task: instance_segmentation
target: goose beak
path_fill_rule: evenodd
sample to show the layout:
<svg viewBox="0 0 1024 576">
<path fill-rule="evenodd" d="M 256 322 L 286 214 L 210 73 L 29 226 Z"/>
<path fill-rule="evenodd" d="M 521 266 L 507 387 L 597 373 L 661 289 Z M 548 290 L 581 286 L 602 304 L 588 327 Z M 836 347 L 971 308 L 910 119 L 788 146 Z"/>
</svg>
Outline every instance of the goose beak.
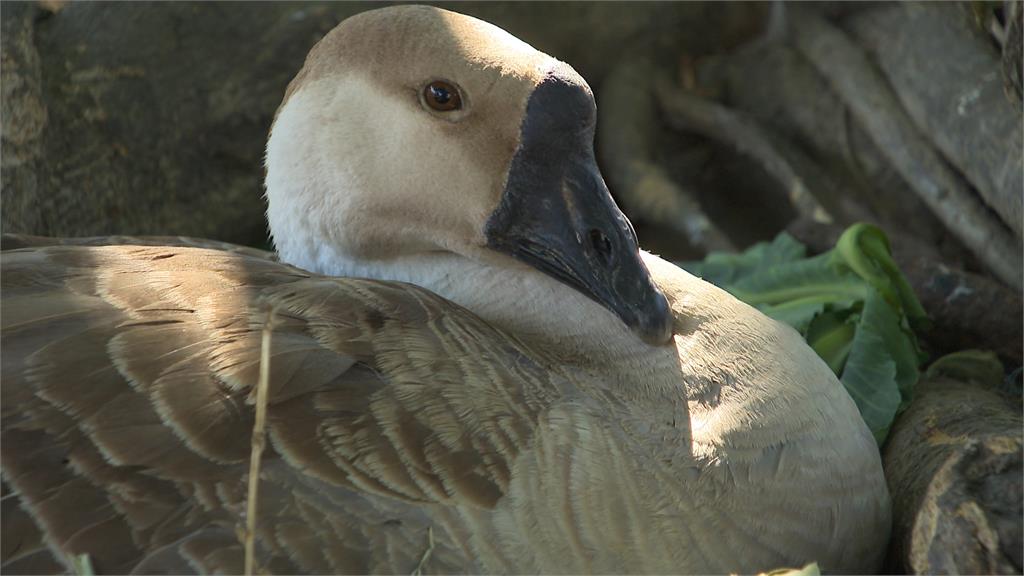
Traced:
<svg viewBox="0 0 1024 576">
<path fill-rule="evenodd" d="M 540 84 L 529 99 L 519 147 L 512 162 L 501 203 L 487 222 L 486 235 L 489 246 L 549 275 L 593 299 L 615 314 L 642 340 L 652 345 L 664 345 L 672 339 L 673 315 L 665 296 L 655 285 L 640 255 L 635 233 L 629 221 L 614 202 L 596 164 L 593 151 L 593 105 L 589 95 L 578 86 L 555 77 Z"/>
</svg>

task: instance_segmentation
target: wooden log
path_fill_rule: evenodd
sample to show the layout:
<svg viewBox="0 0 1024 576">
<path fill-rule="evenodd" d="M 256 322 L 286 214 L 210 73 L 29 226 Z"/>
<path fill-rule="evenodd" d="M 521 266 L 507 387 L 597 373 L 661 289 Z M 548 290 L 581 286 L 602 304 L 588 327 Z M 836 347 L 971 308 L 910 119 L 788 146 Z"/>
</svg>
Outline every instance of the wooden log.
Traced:
<svg viewBox="0 0 1024 576">
<path fill-rule="evenodd" d="M 865 48 L 888 80 L 903 107 L 916 125 L 971 184 L 984 200 L 1016 234 L 1019 242 L 1024 226 L 1024 193 L 1024 135 L 1021 130 L 1022 116 L 1005 95 L 999 55 L 976 34 L 955 3 L 903 3 L 859 13 L 844 23 Z"/>
<path fill-rule="evenodd" d="M 720 104 L 677 88 L 666 82 L 661 82 L 655 88 L 659 102 L 669 124 L 679 130 L 690 131 L 715 140 L 752 159 L 780 184 L 793 208 L 801 217 L 824 222 L 838 221 L 849 223 L 864 215 L 843 201 L 850 196 L 842 185 L 799 150 L 761 127 L 756 120 Z"/>
<path fill-rule="evenodd" d="M 699 71 L 703 82 L 721 86 L 721 100 L 749 115 L 765 126 L 807 152 L 812 159 L 836 178 L 846 182 L 846 201 L 860 203 L 868 213 L 857 218 L 875 223 L 886 230 L 898 228 L 934 247 L 947 258 L 960 259 L 966 252 L 962 245 L 951 235 L 893 168 L 826 81 L 801 54 L 788 45 L 774 44 L 766 46 L 747 46 L 723 58 L 704 60 Z"/>
<path fill-rule="evenodd" d="M 1020 574 L 1022 567 L 1021 553 L 1024 492 L 1022 485 L 1022 421 L 1019 395 L 1014 401 L 984 383 L 932 373 L 917 384 L 913 403 L 895 423 L 883 452 L 884 467 L 893 503 L 894 519 L 890 569 L 899 569 L 918 574 L 944 573 L 975 574 Z"/>
<path fill-rule="evenodd" d="M 1004 283 L 1019 290 L 1024 283 L 1024 256 L 1019 239 L 996 217 L 992 214 L 964 181 L 922 137 L 917 129 L 902 109 L 891 89 L 863 52 L 840 30 L 808 10 L 796 9 L 791 11 L 795 46 L 829 82 L 895 168 L 938 218 Z"/>
<path fill-rule="evenodd" d="M 1003 15 L 1005 22 L 1005 36 L 1003 40 L 1003 52 L 1002 61 L 1004 81 L 1008 97 L 1019 112 L 1022 107 L 1022 97 L 1024 97 L 1024 66 L 1021 61 L 1024 57 L 1024 8 L 1019 0 L 1003 0 Z"/>
</svg>

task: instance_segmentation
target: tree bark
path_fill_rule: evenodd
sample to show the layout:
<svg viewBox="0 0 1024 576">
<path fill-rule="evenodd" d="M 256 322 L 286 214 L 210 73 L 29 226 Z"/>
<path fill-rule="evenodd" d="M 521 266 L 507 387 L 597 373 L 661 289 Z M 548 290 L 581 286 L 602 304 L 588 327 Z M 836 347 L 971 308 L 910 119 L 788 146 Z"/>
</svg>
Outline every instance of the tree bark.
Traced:
<svg viewBox="0 0 1024 576">
<path fill-rule="evenodd" d="M 1020 238 L 1024 224 L 1022 209 L 1024 182 L 1024 135 L 1021 130 L 1022 116 L 1005 95 L 999 55 L 974 34 L 954 3 L 902 3 L 886 8 L 862 12 L 847 20 L 846 25 L 866 48 L 888 80 L 907 113 L 943 154 L 968 180 L 984 200 Z"/>
<path fill-rule="evenodd" d="M 1020 0 L 1003 0 L 1003 11 L 1005 22 L 1005 38 L 1003 42 L 1003 49 L 1002 60 L 1004 81 L 1008 98 L 1018 111 L 1021 111 L 1024 94 L 1024 82 L 1022 78 L 1024 71 L 1022 64 L 1024 57 L 1024 9 Z"/>
<path fill-rule="evenodd" d="M 842 32 L 808 10 L 794 9 L 792 13 L 795 45 L 829 81 L 831 85 L 906 181 L 933 212 L 1000 280 L 1017 289 L 1024 284 L 1022 262 L 1024 258 L 1019 241 L 1002 222 L 991 214 L 965 183 L 921 137 L 917 130 L 903 112 L 892 91 L 859 48 Z"/>
<path fill-rule="evenodd" d="M 823 222 L 837 221 L 850 224 L 864 214 L 856 206 L 847 204 L 850 195 L 848 190 L 799 150 L 761 128 L 756 121 L 720 104 L 662 83 L 655 89 L 668 122 L 676 129 L 694 132 L 717 141 L 754 160 L 769 174 L 779 182 L 795 212 L 802 217 Z"/>
<path fill-rule="evenodd" d="M 895 508 L 891 557 L 910 573 L 1015 574 L 1021 573 L 1022 512 L 1022 438 L 1019 396 L 1014 404 L 1006 397 L 983 385 L 937 375 L 922 380 L 915 388 L 915 398 L 907 411 L 896 421 L 884 450 L 884 468 Z"/>
<path fill-rule="evenodd" d="M 707 82 L 720 83 L 724 102 L 744 112 L 801 149 L 836 179 L 844 181 L 847 203 L 859 203 L 869 214 L 858 215 L 858 219 L 874 222 L 887 231 L 899 229 L 934 246 L 938 252 L 953 262 L 960 261 L 966 253 L 959 241 L 948 232 L 890 164 L 826 81 L 802 55 L 788 45 L 747 46 L 725 58 L 707 61 L 701 71 Z"/>
</svg>

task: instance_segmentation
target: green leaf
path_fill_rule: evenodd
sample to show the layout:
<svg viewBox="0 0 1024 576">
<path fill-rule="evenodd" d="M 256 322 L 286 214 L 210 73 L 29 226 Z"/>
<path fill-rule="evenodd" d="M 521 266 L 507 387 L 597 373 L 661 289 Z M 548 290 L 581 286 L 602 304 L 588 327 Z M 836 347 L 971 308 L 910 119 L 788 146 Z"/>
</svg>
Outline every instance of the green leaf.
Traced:
<svg viewBox="0 0 1024 576">
<path fill-rule="evenodd" d="M 906 279 L 892 258 L 890 245 L 886 236 L 879 228 L 865 223 L 858 223 L 849 227 L 841 236 L 832 252 L 835 261 L 847 266 L 884 295 L 887 301 L 899 311 L 906 315 L 909 321 L 921 328 L 927 325 L 927 315 Z"/>
<path fill-rule="evenodd" d="M 768 316 L 793 327 L 802 334 L 806 334 L 808 327 L 812 320 L 824 310 L 826 303 L 817 298 L 811 297 L 810 298 L 798 299 L 775 305 L 763 305 L 758 308 Z"/>
<path fill-rule="evenodd" d="M 70 557 L 71 563 L 75 574 L 81 576 L 94 576 L 95 572 L 92 565 L 90 557 L 88 554 L 78 554 Z"/>
<path fill-rule="evenodd" d="M 974 381 L 992 386 L 997 386 L 1003 381 L 1004 369 L 995 352 L 985 350 L 969 349 L 948 354 L 938 359 L 929 366 L 926 373 L 929 378 L 943 376 L 962 381 Z"/>
<path fill-rule="evenodd" d="M 742 278 L 725 288 L 742 300 L 753 305 L 779 305 L 798 301 L 804 304 L 815 302 L 826 304 L 839 304 L 863 299 L 871 288 L 854 274 L 846 273 L 833 265 L 828 253 L 815 257 L 778 264 Z"/>
<path fill-rule="evenodd" d="M 773 570 L 759 574 L 758 576 L 820 576 L 821 573 L 819 567 L 816 562 L 812 562 L 799 569 L 793 568 L 782 568 Z"/>
<path fill-rule="evenodd" d="M 771 242 L 757 244 L 741 254 L 711 254 L 702 262 L 682 265 L 690 272 L 716 284 L 775 319 L 788 324 L 804 335 L 808 343 L 839 377 L 859 407 L 863 417 L 879 442 L 883 441 L 896 414 L 908 404 L 924 358 L 911 327 L 923 328 L 927 321 L 924 310 L 892 258 L 888 239 L 879 228 L 867 224 L 855 224 L 845 231 L 832 251 L 806 259 L 804 247 L 783 232 Z"/>
<path fill-rule="evenodd" d="M 806 337 L 808 343 L 833 371 L 837 375 L 841 374 L 853 345 L 856 322 L 859 317 L 835 312 L 828 312 L 817 317 L 809 327 Z"/>
<path fill-rule="evenodd" d="M 718 252 L 710 254 L 702 261 L 681 262 L 681 267 L 693 274 L 720 287 L 725 287 L 744 277 L 759 274 L 762 270 L 770 269 L 782 263 L 796 261 L 805 257 L 807 248 L 786 233 L 781 233 L 771 242 L 758 243 L 741 253 L 728 253 Z"/>
<path fill-rule="evenodd" d="M 909 402 L 910 392 L 919 375 L 916 345 L 903 331 L 899 314 L 887 303 L 880 292 L 872 292 L 865 301 L 849 354 L 840 379 L 856 403 L 868 427 L 880 442 L 884 440 L 886 434 L 898 411 Z"/>
</svg>

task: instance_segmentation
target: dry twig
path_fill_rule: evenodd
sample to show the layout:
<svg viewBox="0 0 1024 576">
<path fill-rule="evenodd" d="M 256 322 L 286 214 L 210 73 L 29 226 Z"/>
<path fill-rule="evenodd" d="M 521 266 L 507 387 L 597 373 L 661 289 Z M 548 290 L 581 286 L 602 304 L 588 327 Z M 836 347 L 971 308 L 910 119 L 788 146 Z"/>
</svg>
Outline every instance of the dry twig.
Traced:
<svg viewBox="0 0 1024 576">
<path fill-rule="evenodd" d="M 271 342 L 275 312 L 274 307 L 267 310 L 267 316 L 262 332 L 259 377 L 255 401 L 256 406 L 255 421 L 252 434 L 247 503 L 245 539 L 245 575 L 250 576 L 254 574 L 255 562 L 255 534 L 257 511 L 258 488 L 262 454 L 266 443 L 266 432 L 265 432 L 270 370 L 270 356 Z"/>
<path fill-rule="evenodd" d="M 432 555 L 435 545 L 432 526 L 428 526 L 427 534 L 428 544 L 416 567 L 412 573 L 412 576 L 421 576 L 424 567 Z"/>
</svg>

